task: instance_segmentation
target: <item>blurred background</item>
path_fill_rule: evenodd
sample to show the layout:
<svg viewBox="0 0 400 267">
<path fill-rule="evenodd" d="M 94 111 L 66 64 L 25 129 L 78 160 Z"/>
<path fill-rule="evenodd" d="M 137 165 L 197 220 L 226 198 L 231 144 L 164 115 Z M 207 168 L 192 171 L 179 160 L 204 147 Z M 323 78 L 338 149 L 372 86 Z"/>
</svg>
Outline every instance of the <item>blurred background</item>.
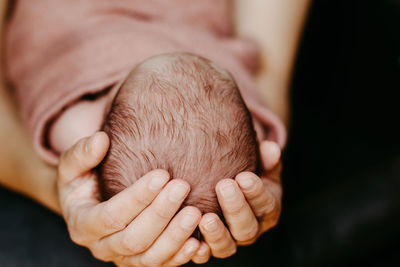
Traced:
<svg viewBox="0 0 400 267">
<path fill-rule="evenodd" d="M 224 260 L 211 260 L 208 266 L 400 266 L 400 109 L 400 20 L 400 0 L 314 0 L 308 18 L 297 58 L 291 89 L 291 117 L 290 140 L 284 155 L 284 196 L 282 217 L 277 227 L 267 233 L 253 246 L 240 248 L 234 257 Z M 74 245 L 70 240 L 62 219 L 32 201 L 4 189 L 0 189 L 0 266 L 110 266 L 94 260 L 86 249 Z"/>
</svg>

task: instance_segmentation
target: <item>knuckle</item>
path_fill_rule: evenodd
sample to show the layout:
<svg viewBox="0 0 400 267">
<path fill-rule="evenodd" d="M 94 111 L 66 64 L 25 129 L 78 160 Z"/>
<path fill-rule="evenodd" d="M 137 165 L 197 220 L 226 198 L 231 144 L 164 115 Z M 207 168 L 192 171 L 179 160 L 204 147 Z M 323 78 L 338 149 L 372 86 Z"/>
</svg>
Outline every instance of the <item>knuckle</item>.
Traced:
<svg viewBox="0 0 400 267">
<path fill-rule="evenodd" d="M 105 205 L 103 210 L 101 212 L 100 219 L 103 226 L 107 229 L 113 230 L 115 231 L 123 229 L 125 226 L 125 224 L 123 223 L 118 219 L 116 217 L 111 211 L 110 209 L 111 209 L 109 205 Z"/>
<path fill-rule="evenodd" d="M 129 237 L 124 237 L 121 241 L 121 245 L 122 249 L 128 252 L 129 254 L 136 255 L 145 251 L 147 247 L 144 243 L 136 241 Z"/>
<path fill-rule="evenodd" d="M 140 261 L 143 266 L 157 267 L 162 266 L 162 263 L 158 258 L 145 255 L 141 257 Z"/>
<path fill-rule="evenodd" d="M 67 157 L 71 159 L 71 160 L 75 162 L 76 160 L 77 162 L 80 157 L 81 149 L 80 149 L 82 145 L 80 145 L 80 146 L 72 148 L 71 150 L 66 153 Z"/>
<path fill-rule="evenodd" d="M 107 260 L 105 259 L 103 259 L 102 254 L 99 252 L 95 250 L 91 250 L 91 253 L 94 258 L 98 260 L 105 261 Z"/>
<path fill-rule="evenodd" d="M 133 266 L 137 267 L 138 266 L 142 266 L 137 258 L 138 257 L 120 256 L 116 256 L 118 257 L 114 260 L 113 261 L 114 264 L 120 267 L 129 267 Z"/>
<path fill-rule="evenodd" d="M 77 223 L 77 217 L 79 216 L 74 216 L 76 217 L 70 218 L 67 222 L 67 226 L 70 238 L 73 242 L 79 245 L 85 245 L 86 241 L 87 234 L 82 234 L 82 232 Z"/>
<path fill-rule="evenodd" d="M 92 256 L 97 259 L 103 261 L 110 261 L 110 260 L 104 257 L 104 253 L 100 250 L 95 247 L 94 247 L 90 249 Z"/>
<path fill-rule="evenodd" d="M 66 213 L 69 215 L 65 217 L 67 223 L 68 229 L 71 232 L 76 232 L 79 228 L 79 223 L 78 223 L 80 215 L 80 212 L 75 212 L 77 211 L 71 208 L 73 207 L 68 207 L 65 213 Z"/>
<path fill-rule="evenodd" d="M 207 263 L 209 259 L 207 258 L 202 259 L 204 258 L 193 258 L 192 261 L 193 263 L 198 264 L 203 264 Z"/>
<path fill-rule="evenodd" d="M 209 258 L 207 257 L 196 257 L 192 259 L 192 262 L 196 264 L 204 264 L 208 262 L 209 260 Z"/>
<path fill-rule="evenodd" d="M 225 236 L 223 231 L 218 231 L 218 232 L 213 234 L 209 234 L 208 237 L 209 238 L 211 243 L 216 244 L 221 244 L 225 242 L 227 237 Z"/>
<path fill-rule="evenodd" d="M 147 192 L 141 192 L 137 194 L 134 195 L 134 201 L 136 205 L 140 206 L 145 207 L 151 202 L 153 198 L 152 197 L 153 194 L 149 191 L 145 191 Z"/>
<path fill-rule="evenodd" d="M 81 234 L 76 231 L 72 230 L 69 231 L 70 239 L 76 244 L 81 245 L 85 245 L 86 241 Z"/>
<path fill-rule="evenodd" d="M 259 180 L 252 190 L 248 191 L 250 192 L 245 192 L 247 200 L 253 200 L 261 197 L 264 191 L 264 188 L 262 182 Z"/>
<path fill-rule="evenodd" d="M 233 205 L 229 207 L 226 211 L 227 214 L 231 216 L 236 216 L 240 214 L 246 208 L 246 204 L 244 200 L 241 200 L 239 201 Z"/>
<path fill-rule="evenodd" d="M 268 198 L 260 205 L 258 209 L 256 209 L 255 214 L 257 217 L 261 217 L 274 212 L 276 209 L 277 211 L 277 203 L 275 199 L 276 198 L 271 197 L 269 198 Z"/>
<path fill-rule="evenodd" d="M 267 199 L 265 207 L 266 208 L 266 212 L 271 212 L 277 208 L 277 202 L 275 198 L 271 195 L 267 198 Z"/>
<path fill-rule="evenodd" d="M 258 208 L 260 209 L 257 209 L 254 213 L 257 218 L 260 218 L 264 216 L 267 212 L 266 213 L 267 209 L 263 208 Z"/>
<path fill-rule="evenodd" d="M 178 244 L 182 242 L 180 236 L 181 236 L 181 232 L 178 232 L 182 230 L 179 228 L 177 229 L 174 230 L 176 231 L 169 232 L 167 235 L 168 241 L 169 239 L 169 244 L 173 245 Z"/>
<path fill-rule="evenodd" d="M 259 229 L 258 224 L 252 227 L 248 230 L 242 231 L 240 231 L 236 233 L 232 233 L 233 237 L 239 242 L 245 242 L 251 240 L 252 240 L 257 236 Z"/>
<path fill-rule="evenodd" d="M 213 255 L 213 256 L 217 258 L 224 259 L 230 257 L 235 254 L 237 250 L 236 246 L 232 246 L 232 247 L 227 249 L 221 250 Z"/>
<path fill-rule="evenodd" d="M 170 212 L 169 208 L 165 207 L 163 207 L 160 205 L 156 205 L 154 208 L 154 214 L 159 218 L 163 220 L 166 220 L 170 218 Z"/>
</svg>

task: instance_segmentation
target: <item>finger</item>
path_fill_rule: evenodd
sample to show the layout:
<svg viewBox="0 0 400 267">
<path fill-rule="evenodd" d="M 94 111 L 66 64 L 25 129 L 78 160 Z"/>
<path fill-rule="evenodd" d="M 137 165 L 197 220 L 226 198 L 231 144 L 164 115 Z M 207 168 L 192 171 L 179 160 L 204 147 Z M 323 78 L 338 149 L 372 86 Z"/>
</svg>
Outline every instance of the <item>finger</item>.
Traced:
<svg viewBox="0 0 400 267">
<path fill-rule="evenodd" d="M 265 194 L 268 197 L 265 197 L 264 204 L 266 206 L 270 206 L 267 208 L 265 208 L 264 214 L 262 217 L 260 229 L 260 234 L 261 234 L 273 227 L 277 225 L 280 215 L 281 211 L 282 195 L 282 189 L 281 185 L 275 182 L 268 179 L 262 179 L 264 190 L 265 188 Z M 263 204 L 259 205 L 263 207 Z"/>
<path fill-rule="evenodd" d="M 210 248 L 205 242 L 201 242 L 200 245 L 199 249 L 197 250 L 195 254 L 192 258 L 192 261 L 197 264 L 203 264 L 207 262 L 210 258 L 211 252 Z"/>
<path fill-rule="evenodd" d="M 99 250 L 100 250 L 121 255 L 135 255 L 144 252 L 162 232 L 176 212 L 186 197 L 190 189 L 189 184 L 182 180 L 174 179 L 168 183 L 165 187 L 152 203 L 140 214 L 123 230 L 99 241 L 97 245 Z"/>
<path fill-rule="evenodd" d="M 163 170 L 157 169 L 146 174 L 132 185 L 111 198 L 107 201 L 101 203 L 92 208 L 82 219 L 80 223 L 83 229 L 96 235 L 102 237 L 123 229 L 137 216 L 150 204 L 162 189 L 169 179 L 169 173 Z"/>
<path fill-rule="evenodd" d="M 268 180 L 263 180 L 253 173 L 249 172 L 242 172 L 236 176 L 235 180 L 236 180 L 244 195 L 247 201 L 248 202 L 257 218 L 261 219 L 261 225 L 259 233 L 262 233 L 276 225 L 280 214 L 280 197 L 281 195 L 280 190 L 280 186 L 277 184 Z M 272 193 L 276 191 L 276 193 Z"/>
<path fill-rule="evenodd" d="M 262 162 L 263 166 L 266 171 L 269 171 L 275 168 L 280 161 L 281 154 L 281 150 L 278 144 L 276 143 L 271 141 L 265 140 L 260 145 L 260 149 Z"/>
<path fill-rule="evenodd" d="M 225 258 L 230 256 L 236 253 L 236 243 L 232 238 L 228 230 L 224 225 L 217 215 L 213 213 L 208 213 L 202 216 L 199 226 L 200 230 L 206 241 L 211 250 L 212 256 L 219 258 Z"/>
<path fill-rule="evenodd" d="M 196 239 L 192 237 L 188 239 L 182 247 L 172 258 L 172 259 L 165 264 L 167 266 L 179 266 L 185 264 L 191 260 L 199 249 L 200 247 L 200 242 Z"/>
<path fill-rule="evenodd" d="M 258 233 L 258 229 L 259 225 L 257 220 L 251 208 L 247 202 L 243 194 L 235 181 L 231 179 L 225 179 L 217 183 L 216 190 L 218 200 L 232 236 L 239 242 L 245 242 L 254 239 Z"/>
<path fill-rule="evenodd" d="M 142 255 L 141 260 L 142 264 L 146 266 L 160 266 L 174 255 L 183 245 L 193 232 L 197 226 L 200 221 L 201 217 L 201 213 L 196 207 L 188 206 L 181 210 L 173 219 L 165 230 L 148 250 Z"/>
<path fill-rule="evenodd" d="M 58 178 L 60 183 L 68 183 L 76 178 L 81 176 L 89 171 L 99 164 L 106 154 L 109 146 L 109 139 L 106 133 L 102 132 L 98 132 L 93 135 L 89 137 L 84 138 L 77 142 L 74 146 L 64 153 L 62 155 L 60 159 L 58 171 Z"/>
<path fill-rule="evenodd" d="M 265 189 L 263 181 L 255 174 L 251 172 L 242 172 L 237 175 L 235 179 L 240 188 L 244 195 L 247 201 L 251 207 L 255 215 L 259 218 L 270 212 L 274 209 L 275 205 L 275 199 L 268 190 Z"/>
</svg>

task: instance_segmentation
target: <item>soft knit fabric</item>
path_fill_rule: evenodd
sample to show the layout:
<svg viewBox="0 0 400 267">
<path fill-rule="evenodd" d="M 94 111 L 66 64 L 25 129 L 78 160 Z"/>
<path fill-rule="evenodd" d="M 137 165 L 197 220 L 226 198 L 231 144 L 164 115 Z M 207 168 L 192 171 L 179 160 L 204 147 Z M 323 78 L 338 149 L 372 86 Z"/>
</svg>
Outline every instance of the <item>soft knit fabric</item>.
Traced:
<svg viewBox="0 0 400 267">
<path fill-rule="evenodd" d="M 228 0 L 196 0 L 192 1 L 180 0 L 82 0 L 18 0 L 7 27 L 5 49 L 7 76 L 15 91 L 26 127 L 32 135 L 35 149 L 48 163 L 57 164 L 57 156 L 46 144 L 46 131 L 51 121 L 61 114 L 64 109 L 85 95 L 99 93 L 123 80 L 131 69 L 140 62 L 148 57 L 167 52 L 190 52 L 207 58 L 226 68 L 232 74 L 251 113 L 263 123 L 267 130 L 266 138 L 277 142 L 282 148 L 286 141 L 286 131 L 280 120 L 265 107 L 257 93 L 250 73 L 257 64 L 258 54 L 256 45 L 250 41 L 234 38 L 231 14 L 232 3 Z"/>
</svg>

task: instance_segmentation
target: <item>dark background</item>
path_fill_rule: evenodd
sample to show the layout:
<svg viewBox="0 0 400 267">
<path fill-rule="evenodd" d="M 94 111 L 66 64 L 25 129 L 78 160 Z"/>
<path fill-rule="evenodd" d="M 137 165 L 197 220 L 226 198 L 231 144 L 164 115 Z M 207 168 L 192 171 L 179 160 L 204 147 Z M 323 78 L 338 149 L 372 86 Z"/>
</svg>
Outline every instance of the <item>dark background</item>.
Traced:
<svg viewBox="0 0 400 267">
<path fill-rule="evenodd" d="M 208 266 L 314 266 L 400 266 L 400 126 L 399 98 L 397 93 L 400 89 L 400 2 L 395 0 L 330 0 L 314 0 L 299 51 L 292 84 L 292 118 L 289 143 L 284 154 L 284 196 L 282 217 L 278 226 L 261 237 L 255 245 L 240 248 L 234 257 L 224 260 L 211 260 Z M 86 249 L 75 245 L 70 241 L 63 220 L 30 200 L 0 188 L 0 266 L 111 266 L 94 260 Z"/>
</svg>

